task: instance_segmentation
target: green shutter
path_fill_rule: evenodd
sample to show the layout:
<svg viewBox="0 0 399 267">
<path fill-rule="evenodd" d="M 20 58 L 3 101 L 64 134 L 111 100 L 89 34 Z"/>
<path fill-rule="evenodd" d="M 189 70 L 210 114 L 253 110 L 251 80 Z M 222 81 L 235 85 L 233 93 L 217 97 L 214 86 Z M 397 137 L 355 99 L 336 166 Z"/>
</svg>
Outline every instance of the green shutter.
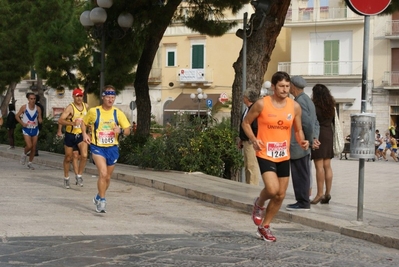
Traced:
<svg viewBox="0 0 399 267">
<path fill-rule="evenodd" d="M 167 58 L 168 62 L 167 61 L 167 66 L 175 66 L 175 53 L 173 51 L 169 51 L 168 54 Z"/>
<path fill-rule="evenodd" d="M 324 41 L 324 75 L 339 75 L 339 40 L 331 40 L 329 41 Z"/>
<path fill-rule="evenodd" d="M 195 69 L 203 69 L 204 67 L 204 45 L 193 45 L 192 48 L 192 68 Z"/>
</svg>

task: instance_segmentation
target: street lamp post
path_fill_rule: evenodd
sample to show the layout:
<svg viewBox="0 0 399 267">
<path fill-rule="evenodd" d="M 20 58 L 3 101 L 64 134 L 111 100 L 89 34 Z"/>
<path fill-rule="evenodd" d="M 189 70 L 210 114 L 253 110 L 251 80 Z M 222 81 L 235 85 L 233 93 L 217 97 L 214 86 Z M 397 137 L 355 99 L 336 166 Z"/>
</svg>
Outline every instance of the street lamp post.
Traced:
<svg viewBox="0 0 399 267">
<path fill-rule="evenodd" d="M 116 39 L 120 39 L 124 37 L 129 29 L 132 27 L 133 21 L 133 17 L 130 13 L 126 12 L 119 15 L 117 22 L 121 29 L 114 29 L 110 30 L 108 24 L 112 23 L 112 21 L 107 21 L 107 13 L 105 9 L 111 7 L 113 3 L 112 0 L 97 0 L 98 7 L 96 7 L 91 10 L 84 11 L 80 16 L 80 21 L 83 26 L 89 31 L 91 37 L 97 39 L 101 39 L 101 58 L 100 81 L 100 104 L 102 97 L 102 91 L 105 84 L 105 39 L 106 35 L 112 38 Z"/>
<path fill-rule="evenodd" d="M 190 97 L 193 101 L 198 103 L 198 118 L 200 118 L 200 104 L 202 100 L 206 100 L 207 98 L 207 94 L 203 92 L 201 88 L 198 88 L 197 90 L 197 94 L 192 93 L 191 92 Z"/>
<path fill-rule="evenodd" d="M 242 94 L 246 90 L 247 84 L 247 38 L 251 36 L 253 32 L 259 29 L 263 26 L 266 16 L 266 14 L 270 8 L 270 4 L 271 0 L 258 0 L 256 1 L 251 1 L 251 5 L 255 8 L 255 13 L 251 15 L 249 22 L 248 21 L 248 14 L 246 11 L 243 15 L 243 29 L 237 29 L 236 35 L 243 40 L 242 51 Z M 255 17 L 256 17 L 261 17 L 261 21 L 255 29 L 253 23 Z M 242 113 L 246 108 L 245 103 L 242 106 Z"/>
</svg>

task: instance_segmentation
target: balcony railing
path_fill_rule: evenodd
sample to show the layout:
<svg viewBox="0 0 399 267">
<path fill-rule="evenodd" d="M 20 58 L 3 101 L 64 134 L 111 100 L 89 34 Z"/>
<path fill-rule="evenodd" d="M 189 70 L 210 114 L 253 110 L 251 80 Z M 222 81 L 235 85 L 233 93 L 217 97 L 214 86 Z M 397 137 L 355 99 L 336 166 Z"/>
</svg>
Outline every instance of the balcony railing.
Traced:
<svg viewBox="0 0 399 267">
<path fill-rule="evenodd" d="M 362 61 L 323 61 L 319 62 L 278 62 L 278 70 L 287 72 L 291 75 L 316 76 L 342 76 L 361 75 L 362 71 Z"/>
<path fill-rule="evenodd" d="M 386 23 L 385 32 L 385 36 L 399 36 L 399 20 L 393 20 L 391 21 L 387 21 Z"/>
<path fill-rule="evenodd" d="M 319 9 L 309 8 L 289 9 L 286 16 L 286 22 L 309 22 L 313 21 L 334 20 L 341 20 L 360 19 L 363 17 L 356 14 L 347 8 L 340 8 L 320 7 Z"/>
<path fill-rule="evenodd" d="M 386 86 L 399 86 L 399 71 L 388 71 L 384 72 L 384 77 L 382 83 L 382 84 Z"/>
</svg>

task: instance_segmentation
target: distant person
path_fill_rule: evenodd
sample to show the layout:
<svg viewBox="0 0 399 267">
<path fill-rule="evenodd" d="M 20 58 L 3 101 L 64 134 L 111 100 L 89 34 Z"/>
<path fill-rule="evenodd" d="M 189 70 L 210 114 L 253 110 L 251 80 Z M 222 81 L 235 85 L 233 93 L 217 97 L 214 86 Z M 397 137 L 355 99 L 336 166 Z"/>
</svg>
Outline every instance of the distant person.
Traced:
<svg viewBox="0 0 399 267">
<path fill-rule="evenodd" d="M 381 136 L 381 134 L 379 132 L 378 128 L 375 132 L 375 158 L 372 160 L 375 161 L 376 159 L 379 160 L 381 156 L 380 154 L 379 147 L 382 143 Z"/>
<path fill-rule="evenodd" d="M 39 107 L 41 108 L 42 112 L 41 117 L 42 122 L 45 115 L 45 110 L 43 106 L 40 101 L 40 95 L 36 95 L 36 102 L 35 104 Z M 39 156 L 38 148 L 36 145 L 35 156 Z M 39 126 L 39 131 L 43 130 L 42 129 L 42 123 L 39 123 L 38 128 Z"/>
<path fill-rule="evenodd" d="M 398 159 L 396 155 L 397 155 L 397 141 L 395 137 L 393 136 L 391 136 L 390 140 L 391 144 L 391 148 L 390 151 L 391 151 L 390 155 L 396 163 L 397 161 L 398 163 Z"/>
<path fill-rule="evenodd" d="M 15 142 L 14 133 L 16 126 L 18 122 L 15 117 L 16 113 L 14 104 L 9 104 L 9 112 L 7 117 L 7 121 L 6 125 L 8 132 L 9 145 L 10 145 L 8 149 L 14 149 L 15 147 Z"/>
<path fill-rule="evenodd" d="M 18 112 L 15 116 L 16 120 L 22 125 L 22 133 L 24 138 L 25 144 L 24 150 L 21 156 L 20 164 L 25 165 L 27 156 L 29 152 L 29 161 L 27 165 L 29 169 L 34 170 L 32 163 L 34 158 L 37 144 L 39 132 L 39 123 L 42 123 L 42 112 L 41 108 L 36 105 L 36 97 L 34 93 L 27 93 L 26 97 L 28 100 L 28 104 L 22 106 Z"/>
<path fill-rule="evenodd" d="M 132 122 L 131 130 L 133 134 L 135 134 L 137 130 L 137 125 L 135 121 Z"/>
<path fill-rule="evenodd" d="M 69 173 L 70 168 L 70 164 L 74 158 L 73 154 L 74 149 L 78 148 L 80 153 L 80 157 L 79 166 L 77 172 L 75 173 L 76 185 L 83 186 L 83 180 L 82 175 L 86 164 L 88 151 L 88 147 L 87 143 L 83 141 L 82 128 L 83 121 L 83 117 L 87 114 L 88 106 L 87 104 L 83 102 L 83 91 L 79 88 L 75 88 L 72 93 L 73 102 L 68 105 L 60 116 L 58 124 L 65 126 L 64 148 L 65 154 L 63 163 L 64 173 L 64 187 L 69 190 L 70 186 Z M 75 171 L 76 166 L 74 166 Z M 59 135 L 59 129 L 58 132 Z"/>
<path fill-rule="evenodd" d="M 310 159 L 311 149 L 304 150 L 295 140 L 295 130 L 292 129 L 291 137 L 290 154 L 291 174 L 296 203 L 286 205 L 286 209 L 292 211 L 297 211 L 310 210 L 309 190 L 311 187 L 311 163 Z M 307 85 L 306 82 L 302 76 L 293 76 L 291 79 L 290 93 L 294 96 L 295 101 L 300 105 L 302 112 L 301 119 L 303 132 L 307 141 L 308 139 L 313 149 L 318 149 L 320 144 L 318 137 L 319 126 L 317 120 L 315 107 L 312 101 L 307 94 L 305 94 L 304 89 Z"/>
<path fill-rule="evenodd" d="M 245 177 L 245 183 L 253 185 L 259 185 L 259 180 L 260 172 L 258 163 L 256 157 L 256 153 L 251 142 L 247 136 L 246 137 L 244 130 L 240 124 L 239 137 L 238 148 L 243 150 L 244 161 Z M 259 98 L 259 91 L 252 89 L 246 89 L 243 94 L 243 101 L 246 107 L 241 117 L 241 125 L 243 120 L 252 106 L 254 102 L 256 102 Z M 251 126 L 255 136 L 257 135 L 258 127 L 256 118 L 252 123 Z"/>
<path fill-rule="evenodd" d="M 311 202 L 311 204 L 316 204 L 320 202 L 322 204 L 328 204 L 331 198 L 331 190 L 333 177 L 333 173 L 331 165 L 331 160 L 334 156 L 333 147 L 333 126 L 335 114 L 335 101 L 328 88 L 322 84 L 316 84 L 312 90 L 312 99 L 316 109 L 317 119 L 320 126 L 319 138 L 320 144 L 319 149 L 313 150 L 312 149 L 311 158 L 314 162 L 316 173 L 317 193 L 315 197 Z M 325 186 L 325 193 L 324 190 L 324 184 Z"/>
<path fill-rule="evenodd" d="M 119 156 L 118 140 L 120 135 L 128 135 L 131 133 L 130 128 L 130 124 L 124 113 L 119 109 L 113 106 L 116 96 L 116 90 L 111 84 L 104 87 L 102 95 L 102 105 L 90 109 L 84 119 L 84 123 L 82 123 L 83 140 L 89 144 L 90 144 L 90 150 L 99 175 L 97 183 L 98 192 L 93 201 L 96 207 L 96 212 L 102 213 L 106 213 L 106 192 L 110 184 L 112 174 Z M 86 125 L 91 127 L 91 135 L 88 135 L 86 131 Z"/>
<path fill-rule="evenodd" d="M 391 153 L 392 149 L 391 135 L 391 131 L 387 132 L 386 131 L 385 138 L 384 136 L 383 140 L 385 144 L 385 147 L 383 151 L 382 152 L 383 157 L 385 161 L 389 161 L 388 160 L 386 157 L 388 149 Z"/>
<path fill-rule="evenodd" d="M 386 160 L 386 154 L 385 156 L 384 152 L 386 145 L 385 139 L 382 135 L 380 138 L 380 144 L 378 148 L 378 153 L 379 157 L 378 160 L 382 160 L 382 159 Z"/>
<path fill-rule="evenodd" d="M 255 102 L 244 119 L 242 125 L 245 133 L 248 137 L 254 147 L 262 176 L 264 187 L 254 202 L 252 217 L 254 224 L 258 226 L 257 235 L 263 240 L 270 242 L 275 242 L 276 238 L 272 233 L 270 229 L 270 223 L 279 210 L 285 197 L 287 188 L 289 183 L 290 169 L 290 154 L 291 128 L 295 127 L 295 138 L 302 149 L 307 150 L 309 146 L 309 142 L 305 139 L 301 123 L 301 109 L 300 105 L 289 97 L 290 83 L 290 76 L 284 72 L 276 72 L 272 77 L 271 81 L 273 94 L 260 99 Z M 258 131 L 257 136 L 254 135 L 251 124 L 257 118 L 258 126 Z M 267 207 L 263 207 L 268 199 Z"/>
</svg>

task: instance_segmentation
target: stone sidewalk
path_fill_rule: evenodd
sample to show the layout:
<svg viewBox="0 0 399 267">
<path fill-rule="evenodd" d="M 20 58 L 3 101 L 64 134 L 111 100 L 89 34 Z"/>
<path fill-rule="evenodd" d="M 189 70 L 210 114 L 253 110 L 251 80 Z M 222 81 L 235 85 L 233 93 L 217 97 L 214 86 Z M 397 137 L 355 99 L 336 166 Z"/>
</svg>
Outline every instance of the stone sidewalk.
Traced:
<svg viewBox="0 0 399 267">
<path fill-rule="evenodd" d="M 312 205 L 311 211 L 285 211 L 285 204 L 295 203 L 291 184 L 288 189 L 286 198 L 277 218 L 298 223 L 320 229 L 336 232 L 345 235 L 362 239 L 389 247 L 399 249 L 399 210 L 396 206 L 399 200 L 399 177 L 397 177 L 395 169 L 399 164 L 392 161 L 385 162 L 381 161 L 365 163 L 365 178 L 363 221 L 357 221 L 358 170 L 359 162 L 353 159 L 345 160 L 333 159 L 332 163 L 334 172 L 332 199 L 329 205 Z M 145 170 L 132 166 L 118 164 L 115 170 L 113 178 L 161 190 L 179 195 L 233 208 L 250 213 L 253 200 L 259 193 L 261 187 L 247 185 L 207 175 L 202 173 L 164 172 Z M 62 169 L 63 155 L 40 151 L 40 156 L 34 159 L 33 163 Z M 19 159 L 22 152 L 21 147 L 14 150 L 7 150 L 7 146 L 0 144 L 0 157 Z M 95 176 L 98 172 L 93 164 L 88 163 L 85 172 Z"/>
</svg>

